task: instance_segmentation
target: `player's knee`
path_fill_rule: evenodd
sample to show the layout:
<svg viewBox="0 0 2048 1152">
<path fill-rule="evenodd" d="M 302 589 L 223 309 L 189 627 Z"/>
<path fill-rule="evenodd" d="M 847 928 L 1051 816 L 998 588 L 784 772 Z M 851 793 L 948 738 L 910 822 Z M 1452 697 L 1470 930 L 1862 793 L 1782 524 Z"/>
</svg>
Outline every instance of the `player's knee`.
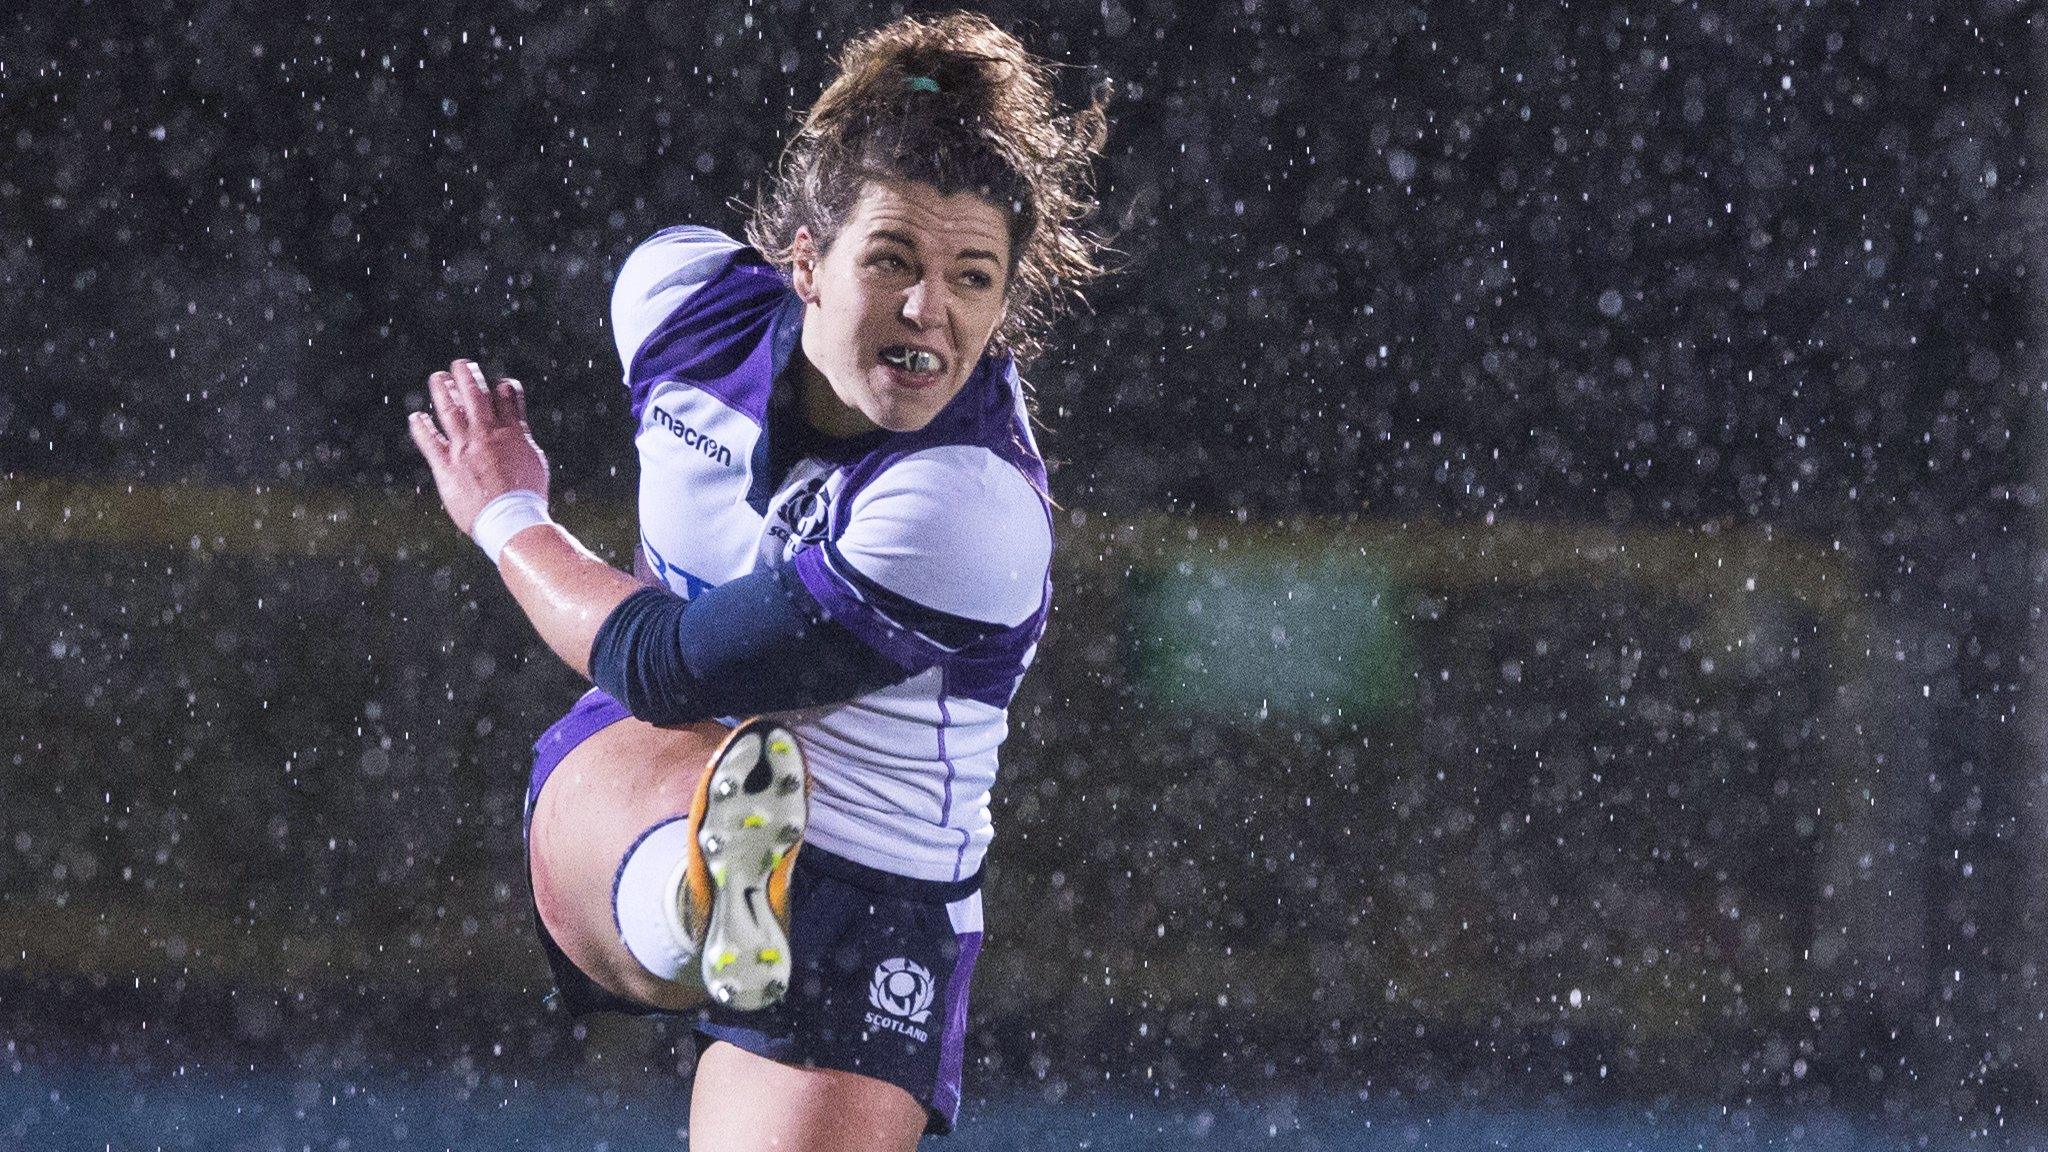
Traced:
<svg viewBox="0 0 2048 1152">
<path fill-rule="evenodd" d="M 676 979 L 687 970 L 687 937 L 680 944 L 661 903 L 687 842 L 685 820 L 702 768 L 724 729 L 716 724 L 666 731 L 625 718 L 588 734 L 554 763 L 529 801 L 528 850 L 535 905 L 543 926 L 570 964 L 605 990 L 667 1009 L 688 998 L 689 990 Z"/>
</svg>

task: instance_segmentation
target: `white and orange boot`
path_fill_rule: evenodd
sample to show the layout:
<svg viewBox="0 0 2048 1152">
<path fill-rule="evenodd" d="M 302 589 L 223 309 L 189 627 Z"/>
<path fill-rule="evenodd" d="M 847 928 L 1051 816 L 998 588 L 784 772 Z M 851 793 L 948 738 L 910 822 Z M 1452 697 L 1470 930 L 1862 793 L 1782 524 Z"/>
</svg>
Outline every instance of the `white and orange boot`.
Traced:
<svg viewBox="0 0 2048 1152">
<path fill-rule="evenodd" d="M 735 728 L 716 752 L 702 776 L 690 810 L 688 853 L 675 874 L 675 932 L 697 944 L 703 985 L 715 1003 L 738 1010 L 756 1010 L 780 1001 L 791 980 L 789 933 L 789 878 L 806 825 L 808 776 L 796 739 L 784 726 L 758 717 Z"/>
</svg>

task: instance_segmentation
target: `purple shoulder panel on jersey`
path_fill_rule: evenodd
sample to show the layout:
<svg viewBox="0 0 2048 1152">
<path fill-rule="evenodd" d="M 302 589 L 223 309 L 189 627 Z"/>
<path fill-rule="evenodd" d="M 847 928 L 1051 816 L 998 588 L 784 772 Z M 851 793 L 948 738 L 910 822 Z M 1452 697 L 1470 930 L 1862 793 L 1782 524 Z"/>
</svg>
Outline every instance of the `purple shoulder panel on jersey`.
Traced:
<svg viewBox="0 0 2048 1152">
<path fill-rule="evenodd" d="M 790 561 L 805 589 L 812 595 L 826 618 L 853 633 L 857 638 L 913 675 L 932 666 L 946 654 L 924 636 L 889 615 L 861 593 L 851 576 L 834 570 L 828 551 L 823 545 L 815 545 L 801 551 Z"/>
<path fill-rule="evenodd" d="M 1050 574 L 1038 610 L 1023 622 L 951 651 L 938 650 L 929 638 L 903 626 L 862 595 L 852 578 L 834 571 L 827 549 L 821 545 L 806 549 L 792 560 L 803 583 L 829 616 L 883 654 L 913 672 L 939 664 L 945 671 L 945 693 L 1001 707 L 1006 706 L 1020 683 L 1026 659 L 1043 634 L 1050 605 Z M 1019 469 L 1043 496 L 1048 477 L 1015 401 L 1016 372 L 1013 360 L 1005 356 L 984 358 L 959 393 L 924 430 L 890 437 L 849 469 L 829 515 L 827 537 L 836 541 L 847 529 L 855 496 L 891 465 L 916 452 L 947 445 L 980 445 Z M 1044 505 L 1049 528 L 1051 524 L 1049 505 Z"/>
<path fill-rule="evenodd" d="M 653 387 L 664 380 L 683 380 L 717 397 L 728 407 L 762 424 L 775 372 L 777 318 L 794 297 L 783 275 L 750 248 L 738 248 L 723 267 L 652 331 L 634 356 L 627 377 L 634 421 L 640 421 Z"/>
<path fill-rule="evenodd" d="M 1021 624 L 962 651 L 946 660 L 945 690 L 948 694 L 974 700 L 996 707 L 1007 707 L 1020 684 L 1029 654 L 1043 636 L 1049 604 L 1050 583 L 1047 579 L 1047 598 L 1033 615 Z"/>
</svg>

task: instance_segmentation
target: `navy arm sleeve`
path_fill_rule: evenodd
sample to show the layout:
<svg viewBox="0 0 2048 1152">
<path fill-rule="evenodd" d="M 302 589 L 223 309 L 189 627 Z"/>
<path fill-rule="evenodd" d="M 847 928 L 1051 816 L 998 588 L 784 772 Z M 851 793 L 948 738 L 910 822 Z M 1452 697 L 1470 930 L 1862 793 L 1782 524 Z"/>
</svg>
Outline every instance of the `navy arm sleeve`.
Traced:
<svg viewBox="0 0 2048 1152">
<path fill-rule="evenodd" d="M 726 716 L 741 716 L 842 702 L 906 679 L 912 674 L 829 619 L 789 566 L 756 572 L 708 590 L 688 601 L 662 588 L 649 588 L 633 593 L 610 613 L 594 638 L 589 665 L 595 684 L 626 706 L 634 717 L 655 725 L 670 726 Z"/>
</svg>

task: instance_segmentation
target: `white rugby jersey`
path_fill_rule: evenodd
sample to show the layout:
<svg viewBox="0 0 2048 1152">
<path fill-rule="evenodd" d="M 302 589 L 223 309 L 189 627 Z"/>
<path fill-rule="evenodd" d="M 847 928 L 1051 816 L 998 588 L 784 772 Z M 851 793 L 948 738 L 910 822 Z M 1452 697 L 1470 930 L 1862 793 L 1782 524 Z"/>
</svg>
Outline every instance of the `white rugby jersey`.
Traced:
<svg viewBox="0 0 2048 1152">
<path fill-rule="evenodd" d="M 797 346 L 804 306 L 783 275 L 750 249 L 712 229 L 680 226 L 652 236 L 629 257 L 613 289 L 612 322 L 638 428 L 640 571 L 685 597 L 762 568 L 790 564 L 829 617 L 907 670 L 907 681 L 853 700 L 778 716 L 799 736 L 814 779 L 807 841 L 868 866 L 925 880 L 959 880 L 977 872 L 994 832 L 988 804 L 1011 699 L 1043 631 L 1049 606 L 1052 537 L 1044 467 L 1031 435 L 1018 376 L 1009 356 L 984 356 L 954 400 L 924 429 L 823 446 L 779 475 L 769 475 L 768 396 Z"/>
</svg>

